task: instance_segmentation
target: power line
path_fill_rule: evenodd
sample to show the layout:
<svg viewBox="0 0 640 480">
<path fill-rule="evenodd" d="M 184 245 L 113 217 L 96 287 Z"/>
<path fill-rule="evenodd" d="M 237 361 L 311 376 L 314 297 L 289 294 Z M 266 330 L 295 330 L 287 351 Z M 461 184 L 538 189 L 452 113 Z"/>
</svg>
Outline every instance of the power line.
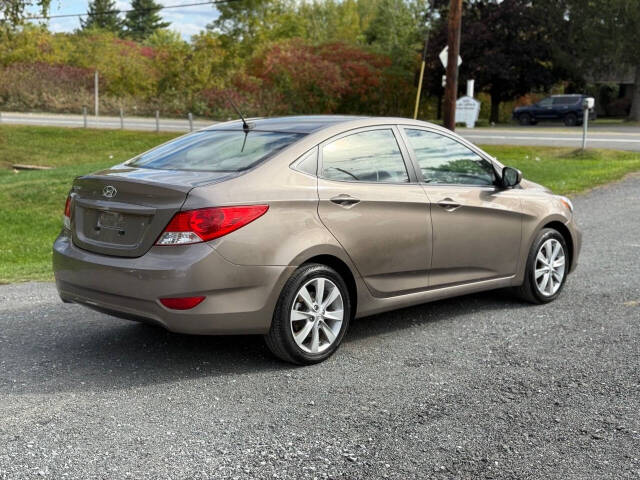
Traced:
<svg viewBox="0 0 640 480">
<path fill-rule="evenodd" d="M 160 6 L 161 7 L 138 9 L 116 10 L 112 10 L 96 13 L 88 13 L 90 12 L 75 14 L 64 14 L 48 16 L 32 17 L 26 17 L 25 20 L 46 20 L 60 18 L 68 18 L 90 16 L 96 16 L 134 12 L 157 11 L 167 9 L 185 8 L 197 6 L 223 4 L 235 2 L 243 0 L 212 0 L 207 1 L 178 5 Z"/>
</svg>

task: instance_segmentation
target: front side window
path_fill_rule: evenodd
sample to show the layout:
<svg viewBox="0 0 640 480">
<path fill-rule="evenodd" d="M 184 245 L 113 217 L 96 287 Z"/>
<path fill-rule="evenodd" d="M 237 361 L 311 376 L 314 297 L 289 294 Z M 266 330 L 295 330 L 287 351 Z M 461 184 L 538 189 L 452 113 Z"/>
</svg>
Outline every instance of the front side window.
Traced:
<svg viewBox="0 0 640 480">
<path fill-rule="evenodd" d="M 495 181 L 495 174 L 492 164 L 462 144 L 446 136 L 433 132 L 415 129 L 405 129 L 408 140 L 415 153 L 417 162 L 422 173 L 425 183 L 442 184 L 483 185 L 493 185 Z"/>
<path fill-rule="evenodd" d="M 552 98 L 549 97 L 539 101 L 537 105 L 540 107 L 551 107 L 553 102 Z"/>
<path fill-rule="evenodd" d="M 128 165 L 138 167 L 161 169 L 236 172 L 251 168 L 297 140 L 305 136 L 302 134 L 283 132 L 253 131 L 245 132 L 241 130 L 203 130 L 184 136 L 153 149 L 131 160 Z"/>
<path fill-rule="evenodd" d="M 409 182 L 408 173 L 395 136 L 391 129 L 377 129 L 348 135 L 324 146 L 322 154 L 322 177 L 330 180 L 397 183 Z"/>
</svg>

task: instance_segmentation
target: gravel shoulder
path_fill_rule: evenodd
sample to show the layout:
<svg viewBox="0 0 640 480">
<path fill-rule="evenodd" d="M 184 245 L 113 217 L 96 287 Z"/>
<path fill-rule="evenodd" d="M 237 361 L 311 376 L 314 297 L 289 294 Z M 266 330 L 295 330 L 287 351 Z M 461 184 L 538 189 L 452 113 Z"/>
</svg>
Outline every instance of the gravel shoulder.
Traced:
<svg viewBox="0 0 640 480">
<path fill-rule="evenodd" d="M 442 301 L 355 321 L 338 354 L 319 366 L 297 368 L 272 359 L 259 337 L 188 337 L 116 319 L 59 301 L 52 283 L 31 283 L 0 286 L 0 479 L 45 478 L 192 478 L 371 479 L 375 478 L 632 479 L 640 476 L 640 175 L 574 198 L 585 240 L 580 264 L 557 302 L 543 306 L 529 306 L 500 291 Z"/>
</svg>

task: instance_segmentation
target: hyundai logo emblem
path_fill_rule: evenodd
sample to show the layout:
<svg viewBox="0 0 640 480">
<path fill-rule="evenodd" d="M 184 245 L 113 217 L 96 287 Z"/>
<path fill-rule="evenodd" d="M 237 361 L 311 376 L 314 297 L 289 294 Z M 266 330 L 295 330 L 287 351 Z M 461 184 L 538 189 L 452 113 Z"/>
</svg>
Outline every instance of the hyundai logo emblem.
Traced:
<svg viewBox="0 0 640 480">
<path fill-rule="evenodd" d="M 117 190 L 114 186 L 108 185 L 104 187 L 102 192 L 103 196 L 107 198 L 111 198 L 115 197 L 117 193 Z"/>
</svg>

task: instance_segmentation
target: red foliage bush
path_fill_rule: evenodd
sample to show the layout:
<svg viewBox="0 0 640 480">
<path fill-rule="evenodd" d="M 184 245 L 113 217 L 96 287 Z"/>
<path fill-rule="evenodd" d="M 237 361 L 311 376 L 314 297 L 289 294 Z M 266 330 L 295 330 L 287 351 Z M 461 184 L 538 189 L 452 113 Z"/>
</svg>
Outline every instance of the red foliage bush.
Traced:
<svg viewBox="0 0 640 480">
<path fill-rule="evenodd" d="M 67 65 L 52 65 L 44 63 L 14 63 L 0 70 L 0 104 L 4 104 L 5 108 L 21 110 L 25 109 L 59 111 L 61 104 L 67 105 L 68 110 L 76 110 L 86 103 L 92 94 L 93 84 L 93 71 L 84 68 L 74 67 Z"/>
<path fill-rule="evenodd" d="M 236 73 L 225 72 L 225 76 L 215 82 L 199 81 L 206 85 L 221 84 L 218 88 L 191 87 L 185 81 L 187 56 L 181 64 L 181 57 L 165 49 L 156 49 L 125 39 L 96 37 L 93 44 L 88 38 L 86 58 L 102 52 L 99 57 L 103 64 L 88 68 L 42 63 L 13 63 L 0 70 L 0 109 L 21 111 L 82 112 L 82 105 L 93 105 L 93 69 L 100 69 L 100 111 L 105 114 L 115 114 L 120 109 L 140 115 L 153 114 L 157 108 L 164 114 L 182 116 L 188 113 L 222 119 L 237 116 L 227 99 L 232 99 L 247 116 L 258 116 L 322 113 L 383 114 L 400 111 L 406 102 L 407 92 L 411 87 L 402 77 L 393 74 L 389 58 L 346 43 L 311 45 L 300 38 L 272 43 L 245 61 Z M 220 75 L 219 71 L 211 70 L 210 75 Z"/>
<path fill-rule="evenodd" d="M 299 39 L 295 39 L 273 44 L 263 51 L 257 53 L 249 64 L 245 75 L 240 75 L 232 79 L 232 87 L 222 90 L 210 90 L 204 93 L 207 103 L 211 109 L 216 110 L 215 102 L 229 95 L 252 114 L 263 115 L 319 113 L 380 113 L 378 109 L 382 83 L 388 78 L 384 72 L 392 63 L 388 57 L 366 51 L 357 47 L 341 43 L 326 44 L 318 46 L 310 45 Z"/>
</svg>

